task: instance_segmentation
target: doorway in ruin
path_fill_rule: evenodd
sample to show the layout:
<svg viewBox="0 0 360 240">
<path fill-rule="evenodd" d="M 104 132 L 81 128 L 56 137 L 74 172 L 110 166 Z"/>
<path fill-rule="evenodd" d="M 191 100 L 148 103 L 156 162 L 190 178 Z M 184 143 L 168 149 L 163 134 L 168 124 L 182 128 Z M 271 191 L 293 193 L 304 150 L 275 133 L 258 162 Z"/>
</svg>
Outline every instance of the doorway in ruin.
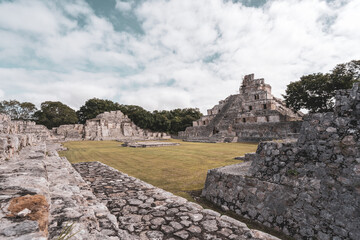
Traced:
<svg viewBox="0 0 360 240">
<path fill-rule="evenodd" d="M 213 129 L 213 134 L 215 134 L 219 133 L 219 132 L 218 128 L 217 130 L 215 126 Z"/>
</svg>

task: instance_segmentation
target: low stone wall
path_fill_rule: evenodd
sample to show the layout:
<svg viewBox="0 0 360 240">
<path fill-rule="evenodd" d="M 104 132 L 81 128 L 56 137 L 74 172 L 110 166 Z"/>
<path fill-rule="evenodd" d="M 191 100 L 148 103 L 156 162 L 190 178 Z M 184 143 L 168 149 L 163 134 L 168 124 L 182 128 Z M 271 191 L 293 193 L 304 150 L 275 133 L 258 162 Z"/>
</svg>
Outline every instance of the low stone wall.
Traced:
<svg viewBox="0 0 360 240">
<path fill-rule="evenodd" d="M 83 139 L 84 137 L 84 125 L 82 124 L 70 124 L 66 125 L 62 125 L 56 128 L 54 128 L 52 129 L 52 133 L 61 141 L 78 141 Z"/>
<path fill-rule="evenodd" d="M 292 138 L 297 136 L 301 129 L 302 121 L 293 121 L 291 122 L 281 122 L 265 123 L 241 124 L 236 124 L 232 126 L 232 131 L 235 132 L 235 136 L 238 142 L 255 141 L 257 142 L 262 141 L 266 141 L 276 139 Z"/>
<path fill-rule="evenodd" d="M 313 114 L 305 118 L 300 133 L 299 140 L 267 142 L 260 144 L 255 155 L 252 155 L 252 161 L 209 171 L 203 193 L 206 198 L 225 209 L 230 209 L 241 215 L 259 222 L 267 226 L 272 227 L 298 239 L 360 239 L 360 175 L 360 89 L 357 83 L 351 90 L 339 91 L 336 98 L 335 113 Z"/>
<path fill-rule="evenodd" d="M 226 128 L 217 127 L 217 133 L 209 137 L 205 135 L 207 131 L 205 126 L 192 127 L 188 127 L 185 131 L 179 133 L 179 138 L 183 139 L 187 141 L 212 142 L 257 142 L 278 139 L 293 138 L 297 137 L 301 129 L 302 121 L 293 121 L 291 122 L 272 122 L 264 123 L 230 124 L 227 126 L 221 126 Z M 229 125 L 231 128 L 229 129 Z"/>
</svg>

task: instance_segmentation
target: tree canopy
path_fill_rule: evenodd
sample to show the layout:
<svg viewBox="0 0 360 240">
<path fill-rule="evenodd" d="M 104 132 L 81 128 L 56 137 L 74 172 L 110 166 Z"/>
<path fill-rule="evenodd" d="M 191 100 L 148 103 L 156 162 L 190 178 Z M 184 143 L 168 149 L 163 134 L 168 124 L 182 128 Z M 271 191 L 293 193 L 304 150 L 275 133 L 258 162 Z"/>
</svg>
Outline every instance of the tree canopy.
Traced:
<svg viewBox="0 0 360 240">
<path fill-rule="evenodd" d="M 99 114 L 107 111 L 111 111 L 120 110 L 132 120 L 135 124 L 141 128 L 161 132 L 168 132 L 176 135 L 178 131 L 183 131 L 187 127 L 192 125 L 192 121 L 199 119 L 202 115 L 199 110 L 194 108 L 176 109 L 169 111 L 166 110 L 150 112 L 139 106 L 133 105 L 124 105 L 113 102 L 110 100 L 106 100 L 94 98 L 86 101 L 84 105 L 80 107 L 80 110 L 76 112 L 80 123 L 85 123 L 86 120 L 94 118 Z"/>
<path fill-rule="evenodd" d="M 27 102 L 20 103 L 18 100 L 0 101 L 0 113 L 8 114 L 13 120 L 34 120 L 38 124 L 45 125 L 48 129 L 66 124 L 85 123 L 87 119 L 91 119 L 104 112 L 120 110 L 132 120 L 135 124 L 141 128 L 159 132 L 167 132 L 172 134 L 176 134 L 180 131 L 184 131 L 187 126 L 192 126 L 192 122 L 200 118 L 202 115 L 199 110 L 195 108 L 175 109 L 170 111 L 166 110 L 156 111 L 150 112 L 139 106 L 133 105 L 123 105 L 109 100 L 93 98 L 86 101 L 84 105 L 76 112 L 68 106 L 58 101 L 46 101 L 41 104 L 41 109 L 38 111 L 34 104 Z"/>
<path fill-rule="evenodd" d="M 51 128 L 66 124 L 73 124 L 78 123 L 78 119 L 75 110 L 74 110 L 68 106 L 58 101 L 55 102 L 51 101 L 47 101 L 42 103 L 41 104 L 41 110 L 35 112 L 34 116 L 37 124 L 41 124 L 46 126 L 47 128 L 51 129 Z"/>
<path fill-rule="evenodd" d="M 360 81 L 360 60 L 354 60 L 350 62 L 336 65 L 329 73 L 316 73 L 302 76 L 299 81 L 291 82 L 287 87 L 285 96 L 283 95 L 287 106 L 297 111 L 301 109 L 306 109 L 313 113 L 316 112 L 325 112 L 332 111 L 334 104 L 334 98 L 337 90 L 342 89 L 348 89 L 352 87 L 353 83 Z"/>
<path fill-rule="evenodd" d="M 116 110 L 120 110 L 120 105 L 117 103 L 112 102 L 114 101 L 101 99 L 96 98 L 92 98 L 92 99 L 87 100 L 84 105 L 80 107 L 80 108 L 76 113 L 77 116 L 79 120 L 79 123 L 83 123 L 82 124 L 86 122 L 86 120 L 94 118 L 98 115 L 104 112 L 114 111 Z"/>
<path fill-rule="evenodd" d="M 0 113 L 3 113 L 8 115 L 14 120 L 33 120 L 33 115 L 37 110 L 36 106 L 33 104 L 29 102 L 22 102 L 22 103 L 16 100 L 11 100 L 7 101 L 5 100 L 0 102 Z"/>
</svg>

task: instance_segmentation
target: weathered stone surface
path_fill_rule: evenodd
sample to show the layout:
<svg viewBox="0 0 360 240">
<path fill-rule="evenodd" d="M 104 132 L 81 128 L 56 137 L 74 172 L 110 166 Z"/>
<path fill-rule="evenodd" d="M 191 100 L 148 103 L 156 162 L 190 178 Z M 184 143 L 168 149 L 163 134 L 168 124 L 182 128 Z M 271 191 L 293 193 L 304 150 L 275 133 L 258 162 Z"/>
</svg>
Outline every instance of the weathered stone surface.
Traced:
<svg viewBox="0 0 360 240">
<path fill-rule="evenodd" d="M 90 187 L 68 161 L 57 154 L 57 149 L 62 149 L 58 144 L 50 142 L 45 143 L 44 139 L 52 139 L 48 131 L 43 131 L 43 127 L 38 127 L 30 123 L 13 124 L 6 116 L 0 115 L 0 128 L 2 132 L 0 146 L 4 157 L 0 158 L 0 168 L 1 172 L 0 181 L 0 239 L 20 239 L 24 240 L 33 239 L 56 239 L 65 228 L 72 226 L 72 233 L 76 233 L 71 239 L 127 239 L 200 239 L 221 238 L 231 233 L 232 239 L 245 237 L 254 239 L 252 230 L 243 225 L 228 223 L 226 230 L 222 229 L 223 219 L 220 214 L 210 210 L 203 210 L 201 206 L 154 187 L 137 179 L 128 176 L 100 163 L 76 164 L 84 171 L 80 171 L 90 183 Z M 67 139 L 76 139 L 82 127 L 77 125 L 72 134 L 68 132 Z M 127 128 L 125 135 L 135 132 Z M 66 127 L 61 127 L 59 131 L 67 132 Z M 25 125 L 32 126 L 30 131 Z"/>
<path fill-rule="evenodd" d="M 112 111 L 100 114 L 93 119 L 87 120 L 85 124 L 81 124 L 63 125 L 59 127 L 52 129 L 52 133 L 60 140 L 64 141 L 83 140 L 122 140 L 120 141 L 155 139 L 167 139 L 171 137 L 165 133 L 161 133 L 144 130 L 135 125 L 129 118 L 120 111 Z"/>
<path fill-rule="evenodd" d="M 258 141 L 285 138 L 296 136 L 299 131 L 301 126 L 302 114 L 299 112 L 294 112 L 290 109 L 279 99 L 274 97 L 271 93 L 271 86 L 264 83 L 264 79 L 254 79 L 254 73 L 244 77 L 242 84 L 239 90 L 240 94 L 232 95 L 221 101 L 211 109 L 208 110 L 208 115 L 202 117 L 198 120 L 193 122 L 193 126 L 187 128 L 184 132 L 179 132 L 179 136 L 188 141 L 213 142 Z"/>
<path fill-rule="evenodd" d="M 218 205 L 227 207 L 238 214 L 279 230 L 298 239 L 360 239 L 360 212 L 355 209 L 360 209 L 360 173 L 359 169 L 360 149 L 360 115 L 356 107 L 360 102 L 360 91 L 359 84 L 355 84 L 352 89 L 337 91 L 335 113 L 313 114 L 305 117 L 298 139 L 259 143 L 256 155 L 251 155 L 251 161 L 208 171 L 205 187 L 202 194 L 209 200 Z"/>
<path fill-rule="evenodd" d="M 39 229 L 47 234 L 48 220 L 48 211 L 49 206 L 45 198 L 45 196 L 41 195 L 26 195 L 24 196 L 18 197 L 11 199 L 10 204 L 7 210 L 10 212 L 6 217 L 17 217 L 17 216 L 30 218 L 28 219 L 32 220 L 37 220 L 39 227 Z"/>
<path fill-rule="evenodd" d="M 172 146 L 176 146 L 180 145 L 179 143 L 169 142 L 150 141 L 149 141 L 145 141 L 147 142 L 126 142 L 121 146 L 128 147 L 139 148 L 156 147 Z"/>
<path fill-rule="evenodd" d="M 263 239 L 253 237 L 253 231 L 249 229 L 246 225 L 235 220 L 229 217 L 222 216 L 218 213 L 211 210 L 205 210 L 200 206 L 156 187 L 129 176 L 103 164 L 98 162 L 90 162 L 86 163 L 78 163 L 73 165 L 85 180 L 89 182 L 94 193 L 102 201 L 107 204 L 108 209 L 119 219 L 119 228 L 135 236 L 141 237 L 146 237 L 150 239 L 208 239 L 210 234 L 216 239 L 225 239 L 223 234 L 234 234 L 234 239 Z M 227 223 L 227 230 L 222 230 L 221 225 L 226 219 Z M 142 205 L 138 199 L 141 199 Z"/>
<path fill-rule="evenodd" d="M 78 232 L 72 239 L 134 239 L 126 232 L 118 229 L 116 217 L 110 213 L 104 204 L 100 203 L 80 176 L 72 167 L 70 163 L 65 159 L 58 156 L 56 151 L 57 145 L 41 143 L 37 143 L 37 145 L 27 146 L 18 151 L 18 154 L 7 160 L 0 160 L 0 239 L 57 239 L 62 229 L 68 225 L 73 223 L 73 233 Z"/>
</svg>

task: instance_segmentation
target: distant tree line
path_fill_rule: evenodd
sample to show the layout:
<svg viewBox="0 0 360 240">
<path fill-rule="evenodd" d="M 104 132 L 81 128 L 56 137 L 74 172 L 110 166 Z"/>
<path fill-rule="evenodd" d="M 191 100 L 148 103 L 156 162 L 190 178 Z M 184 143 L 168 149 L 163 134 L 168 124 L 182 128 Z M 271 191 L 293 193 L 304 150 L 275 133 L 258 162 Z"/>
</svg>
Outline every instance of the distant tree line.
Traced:
<svg viewBox="0 0 360 240">
<path fill-rule="evenodd" d="M 79 111 L 76 112 L 80 123 L 85 123 L 89 119 L 95 118 L 99 114 L 105 112 L 119 110 L 129 117 L 136 125 L 144 129 L 148 129 L 153 131 L 166 132 L 173 134 L 176 134 L 177 132 L 185 130 L 185 127 L 192 126 L 192 122 L 200 118 L 202 115 L 198 109 L 194 108 L 176 109 L 168 111 L 169 110 L 156 111 L 150 112 L 139 106 L 133 105 L 123 105 L 109 100 L 105 100 L 96 98 L 93 98 L 86 101 L 84 105 L 80 107 Z"/>
<path fill-rule="evenodd" d="M 93 98 L 86 101 L 84 105 L 77 111 L 62 103 L 57 101 L 47 101 L 42 103 L 39 111 L 35 105 L 29 102 L 20 102 L 16 100 L 0 101 L 0 113 L 5 113 L 15 120 L 32 120 L 49 128 L 56 127 L 66 124 L 84 123 L 89 119 L 95 118 L 98 114 L 109 111 L 120 110 L 125 114 L 138 126 L 144 129 L 148 129 L 153 131 L 166 132 L 173 134 L 185 130 L 186 127 L 191 126 L 193 121 L 199 119 L 202 115 L 198 109 L 194 108 L 176 109 L 168 111 L 164 110 L 150 112 L 139 106 L 133 105 L 124 105 L 108 100 Z M 283 96 L 288 107 L 296 111 L 301 109 L 305 109 L 312 113 L 321 112 L 332 111 L 334 104 L 335 91 L 339 89 L 348 89 L 352 87 L 353 83 L 360 81 L 360 60 L 354 60 L 350 62 L 336 65 L 329 73 L 316 73 L 302 76 L 299 81 L 291 82 L 287 87 L 286 92 Z"/>
<path fill-rule="evenodd" d="M 93 98 L 86 101 L 84 105 L 77 111 L 58 101 L 47 101 L 42 103 L 39 111 L 34 104 L 27 102 L 21 102 L 14 100 L 0 102 L 0 113 L 6 113 L 14 120 L 32 120 L 39 124 L 45 125 L 48 129 L 66 124 L 84 123 L 89 119 L 95 118 L 99 114 L 106 112 L 120 110 L 126 115 L 138 126 L 144 129 L 161 132 L 167 132 L 173 134 L 177 134 L 177 132 L 185 130 L 186 127 L 191 126 L 193 121 L 199 119 L 202 115 L 198 109 L 194 108 L 176 109 L 168 111 L 167 110 L 150 112 L 139 106 L 131 105 L 124 105 L 108 100 Z"/>
</svg>

